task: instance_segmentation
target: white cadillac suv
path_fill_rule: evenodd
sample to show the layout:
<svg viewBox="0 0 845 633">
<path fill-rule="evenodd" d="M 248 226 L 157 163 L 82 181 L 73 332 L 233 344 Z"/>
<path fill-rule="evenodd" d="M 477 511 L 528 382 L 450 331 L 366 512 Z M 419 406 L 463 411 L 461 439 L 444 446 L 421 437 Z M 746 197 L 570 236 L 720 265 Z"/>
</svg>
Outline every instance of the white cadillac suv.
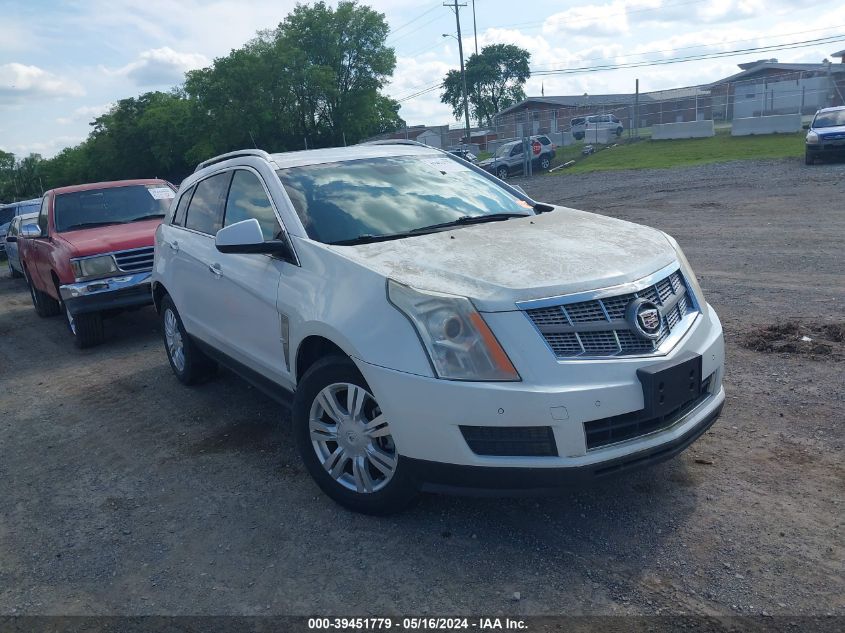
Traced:
<svg viewBox="0 0 845 633">
<path fill-rule="evenodd" d="M 660 231 L 595 214 L 539 203 L 479 168 L 439 150 L 405 142 L 275 154 L 246 149 L 205 161 L 183 184 L 156 236 L 153 289 L 170 365 L 179 380 L 189 385 L 209 378 L 220 362 L 292 409 L 293 432 L 305 466 L 324 492 L 338 502 L 359 512 L 386 513 L 404 508 L 422 491 L 520 491 L 559 488 L 644 466 L 676 455 L 708 429 L 720 413 L 725 397 L 723 387 L 724 346 L 721 325 L 675 240 Z"/>
</svg>

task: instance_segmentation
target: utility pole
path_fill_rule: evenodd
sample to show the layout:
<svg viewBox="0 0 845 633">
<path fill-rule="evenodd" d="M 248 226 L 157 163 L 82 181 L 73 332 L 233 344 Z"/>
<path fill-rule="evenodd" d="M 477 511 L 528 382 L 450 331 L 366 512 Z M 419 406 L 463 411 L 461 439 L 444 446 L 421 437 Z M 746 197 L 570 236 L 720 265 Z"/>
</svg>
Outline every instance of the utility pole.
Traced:
<svg viewBox="0 0 845 633">
<path fill-rule="evenodd" d="M 476 17 L 475 4 L 475 0 L 472 0 L 473 22 L 474 33 L 475 47 L 475 54 L 478 55 L 478 45 L 477 34 Z"/>
<path fill-rule="evenodd" d="M 468 94 L 463 52 L 462 44 L 461 29 L 459 14 L 459 7 L 466 7 L 466 3 L 460 4 L 456 0 L 451 3 L 445 3 L 442 5 L 453 9 L 456 17 L 457 39 L 459 48 L 460 64 L 463 86 L 463 96 L 465 120 L 466 132 L 466 144 L 470 142 L 471 129 L 468 106 Z"/>
</svg>

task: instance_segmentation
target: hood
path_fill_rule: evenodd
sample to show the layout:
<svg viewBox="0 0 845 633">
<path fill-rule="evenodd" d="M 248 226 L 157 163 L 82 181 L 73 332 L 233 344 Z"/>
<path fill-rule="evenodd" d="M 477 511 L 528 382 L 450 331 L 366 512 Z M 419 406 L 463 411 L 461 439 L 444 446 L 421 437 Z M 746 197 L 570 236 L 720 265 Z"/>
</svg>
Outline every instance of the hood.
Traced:
<svg viewBox="0 0 845 633">
<path fill-rule="evenodd" d="M 845 126 L 833 126 L 835 127 L 815 128 L 812 130 L 821 136 L 826 138 L 832 136 L 845 135 Z"/>
<path fill-rule="evenodd" d="M 160 218 L 133 223 L 110 225 L 77 230 L 60 233 L 60 237 L 71 245 L 75 252 L 74 256 L 79 257 L 98 254 L 153 246 L 155 230 L 160 223 Z"/>
<path fill-rule="evenodd" d="M 330 246 L 332 250 L 384 276 L 416 288 L 470 297 L 482 311 L 506 311 L 516 309 L 516 302 L 596 289 L 640 279 L 672 263 L 676 258 L 674 248 L 660 231 L 639 225 L 591 213 L 556 206 L 555 211 L 535 216 L 463 227 L 453 230 L 402 239 L 355 246 Z"/>
</svg>

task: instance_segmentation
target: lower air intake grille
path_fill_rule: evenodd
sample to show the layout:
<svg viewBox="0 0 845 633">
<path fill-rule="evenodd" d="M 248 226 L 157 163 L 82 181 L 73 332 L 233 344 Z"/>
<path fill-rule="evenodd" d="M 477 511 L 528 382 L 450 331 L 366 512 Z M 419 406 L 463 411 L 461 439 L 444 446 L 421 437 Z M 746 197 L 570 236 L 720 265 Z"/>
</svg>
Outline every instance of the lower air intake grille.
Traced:
<svg viewBox="0 0 845 633">
<path fill-rule="evenodd" d="M 461 431 L 469 447 L 475 454 L 493 456 L 557 456 L 558 454 L 552 428 L 547 426 L 529 427 L 498 427 L 476 426 L 460 426 Z"/>
<path fill-rule="evenodd" d="M 652 418 L 643 418 L 642 410 L 586 422 L 584 426 L 586 435 L 586 445 L 588 450 L 602 447 L 638 437 L 660 430 L 669 428 L 684 417 L 710 395 L 710 388 L 713 374 L 702 382 L 701 394 L 685 403 L 673 411 L 665 415 Z"/>
</svg>

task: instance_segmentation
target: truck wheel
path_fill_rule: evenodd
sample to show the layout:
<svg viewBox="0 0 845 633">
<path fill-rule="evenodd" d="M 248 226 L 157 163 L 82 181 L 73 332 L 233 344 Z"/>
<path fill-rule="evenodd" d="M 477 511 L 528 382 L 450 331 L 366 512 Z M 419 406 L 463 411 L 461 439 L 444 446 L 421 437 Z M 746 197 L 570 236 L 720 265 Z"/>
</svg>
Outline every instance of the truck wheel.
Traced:
<svg viewBox="0 0 845 633">
<path fill-rule="evenodd" d="M 189 385 L 199 384 L 211 378 L 217 372 L 217 364 L 199 349 L 187 334 L 174 304 L 169 296 L 165 295 L 161 301 L 161 308 L 162 330 L 167 356 L 171 367 L 178 380 L 184 384 Z"/>
<path fill-rule="evenodd" d="M 25 276 L 29 289 L 33 305 L 38 315 L 43 318 L 55 316 L 61 313 L 61 307 L 58 301 L 54 299 L 47 294 L 35 288 L 25 268 Z"/>
<path fill-rule="evenodd" d="M 97 312 L 78 314 L 74 317 L 65 306 L 66 321 L 70 331 L 74 337 L 74 342 L 77 347 L 81 349 L 91 347 L 100 344 L 104 337 L 104 332 L 102 314 Z"/>
<path fill-rule="evenodd" d="M 401 459 L 394 443 L 389 425 L 369 387 L 353 362 L 345 357 L 329 356 L 311 366 L 300 381 L 295 394 L 292 417 L 294 434 L 298 449 L 308 471 L 325 494 L 347 509 L 367 514 L 384 515 L 402 511 L 417 499 L 418 489 Z"/>
<path fill-rule="evenodd" d="M 504 166 L 498 168 L 496 174 L 499 179 L 504 180 L 508 177 L 508 168 Z"/>
</svg>

